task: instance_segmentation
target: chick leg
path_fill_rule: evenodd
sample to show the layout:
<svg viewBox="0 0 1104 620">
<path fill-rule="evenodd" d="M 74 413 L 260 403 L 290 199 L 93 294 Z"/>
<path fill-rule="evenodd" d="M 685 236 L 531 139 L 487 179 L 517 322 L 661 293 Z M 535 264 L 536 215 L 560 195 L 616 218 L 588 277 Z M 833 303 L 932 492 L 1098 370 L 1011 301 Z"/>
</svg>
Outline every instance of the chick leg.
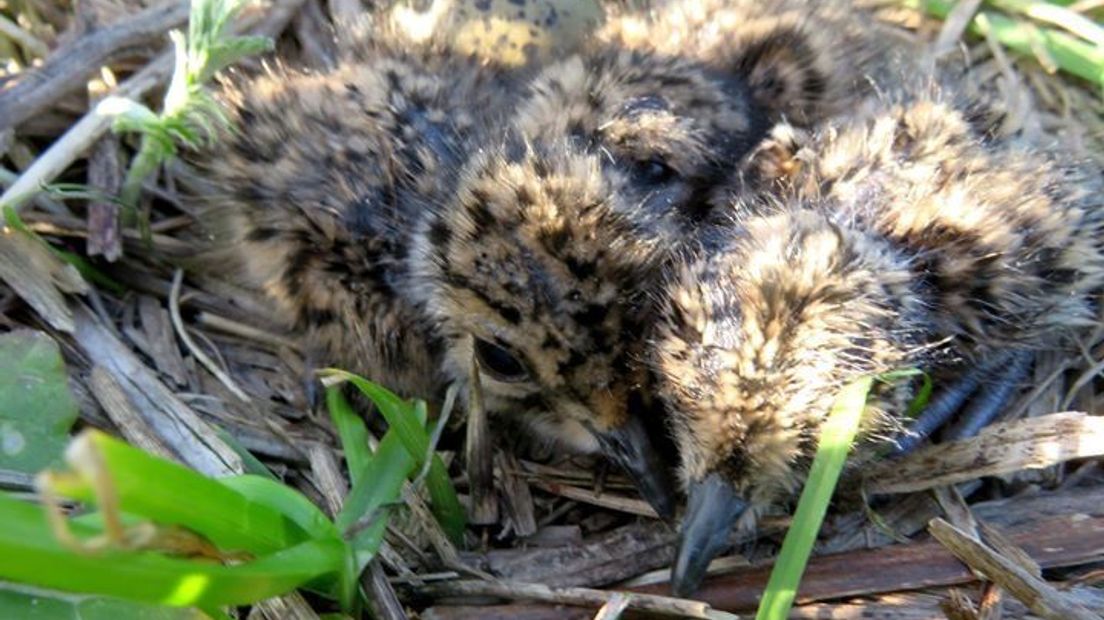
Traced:
<svg viewBox="0 0 1104 620">
<path fill-rule="evenodd" d="M 1035 357 L 1031 351 L 1020 351 L 1013 354 L 1007 365 L 991 375 L 991 381 L 982 384 L 959 420 L 945 435 L 946 440 L 958 440 L 974 436 L 994 419 L 1009 401 L 1022 381 L 1028 375 Z"/>
<path fill-rule="evenodd" d="M 978 389 L 981 384 L 1013 360 L 1014 356 L 1013 352 L 1005 352 L 997 355 L 986 363 L 971 368 L 960 378 L 931 400 L 906 433 L 902 434 L 896 441 L 896 446 L 891 452 L 891 456 L 902 456 L 915 450 L 921 443 L 946 424 Z"/>
</svg>

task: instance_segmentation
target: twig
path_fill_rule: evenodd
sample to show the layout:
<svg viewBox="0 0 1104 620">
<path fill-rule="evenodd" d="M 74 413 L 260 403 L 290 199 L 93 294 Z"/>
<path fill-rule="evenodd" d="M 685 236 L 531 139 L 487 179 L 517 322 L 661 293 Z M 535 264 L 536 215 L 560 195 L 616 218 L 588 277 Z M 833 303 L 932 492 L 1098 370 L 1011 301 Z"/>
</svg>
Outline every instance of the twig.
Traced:
<svg viewBox="0 0 1104 620">
<path fill-rule="evenodd" d="M 24 49 L 39 58 L 45 57 L 49 52 L 49 48 L 46 44 L 23 29 L 17 24 L 5 16 L 0 13 L 0 34 L 6 36 L 21 45 Z"/>
<path fill-rule="evenodd" d="M 936 41 L 932 44 L 931 51 L 933 57 L 938 58 L 943 56 L 954 48 L 960 40 L 980 7 L 982 0 L 965 0 L 956 4 L 944 21 Z"/>
<path fill-rule="evenodd" d="M 973 438 L 926 447 L 906 457 L 885 462 L 874 467 L 868 472 L 869 490 L 876 493 L 897 493 L 917 491 L 941 485 L 954 484 L 985 476 L 1000 475 L 1027 469 L 1039 469 L 1070 460 L 1104 455 L 1104 418 L 1073 412 L 1068 412 L 991 425 Z"/>
<path fill-rule="evenodd" d="M 0 205 L 10 206 L 18 211 L 27 198 L 38 192 L 41 186 L 52 181 L 83 153 L 109 128 L 115 118 L 110 106 L 98 105 L 53 143 L 19 178 L 0 198 Z M 172 52 L 166 52 L 118 87 L 113 96 L 138 99 L 167 80 L 172 73 L 174 56 Z M 304 0 L 278 0 L 265 14 L 254 32 L 261 34 L 279 34 Z M 244 31 L 257 23 L 261 16 L 255 16 L 250 20 L 237 24 L 231 29 L 236 33 Z"/>
<path fill-rule="evenodd" d="M 929 532 L 964 563 L 978 570 L 1012 594 L 1036 614 L 1050 620 L 1099 620 L 1099 616 L 1069 600 L 1051 585 L 1032 575 L 1016 564 L 938 517 L 929 524 Z"/>
<path fill-rule="evenodd" d="M 532 485 L 545 492 L 594 505 L 626 513 L 659 519 L 658 515 L 652 507 L 645 501 L 633 498 L 605 493 L 601 493 L 573 486 L 538 480 L 533 481 Z"/>
<path fill-rule="evenodd" d="M 196 323 L 224 333 L 274 347 L 286 347 L 295 351 L 300 351 L 299 343 L 291 339 L 241 322 L 226 318 L 208 311 L 202 311 L 196 314 Z"/>
<path fill-rule="evenodd" d="M 10 206 L 17 210 L 44 185 L 50 182 L 86 151 L 102 135 L 110 128 L 115 116 L 109 107 L 101 102 L 53 143 L 0 197 L 0 204 Z M 118 97 L 140 98 L 168 78 L 173 68 L 173 55 L 169 53 L 161 56 L 122 84 L 114 93 Z"/>
<path fill-rule="evenodd" d="M 609 600 L 606 604 L 602 606 L 596 614 L 593 620 L 618 620 L 630 604 L 630 600 L 628 596 L 620 592 L 616 592 Z"/>
<path fill-rule="evenodd" d="M 521 600 L 530 600 L 576 606 L 599 607 L 606 605 L 618 593 L 585 588 L 553 588 L 538 584 L 502 581 L 482 581 L 467 580 L 435 583 L 427 583 L 419 593 L 434 597 L 487 596 Z M 701 602 L 649 594 L 625 593 L 630 609 L 685 618 L 710 619 L 736 619 L 734 615 L 712 609 L 709 605 Z"/>
<path fill-rule="evenodd" d="M 170 316 L 176 331 L 185 346 L 208 371 L 212 373 L 228 390 L 243 402 L 250 403 L 252 399 L 236 384 L 237 383 L 194 343 L 184 324 L 180 313 L 179 302 L 180 291 L 183 275 L 183 269 L 176 269 L 174 273 L 172 287 L 170 291 L 169 304 Z"/>
<path fill-rule="evenodd" d="M 470 488 L 470 522 L 477 525 L 489 525 L 498 522 L 498 503 L 494 488 L 492 449 L 478 365 L 473 354 L 470 362 L 469 375 L 468 408 L 465 453 L 465 462 Z"/>
<path fill-rule="evenodd" d="M 1038 565 L 1045 569 L 1098 562 L 1104 550 L 1104 489 L 1088 488 L 982 503 L 971 507 L 978 517 L 1003 528 L 1011 542 L 1024 548 Z M 977 577 L 937 541 L 925 541 L 876 549 L 860 549 L 844 553 L 813 557 L 804 575 L 798 595 L 798 603 L 965 584 L 977 581 Z M 757 608 L 772 565 L 756 565 L 705 581 L 694 597 L 717 608 L 735 611 Z M 630 588 L 634 591 L 665 593 L 670 587 L 664 584 Z"/>
<path fill-rule="evenodd" d="M 161 4 L 143 11 L 114 25 L 95 31 L 55 50 L 43 65 L 24 76 L 14 85 L 0 93 L 0 129 L 17 126 L 61 97 L 80 88 L 95 71 L 121 50 L 145 43 L 162 35 L 168 30 L 185 22 L 189 11 L 188 2 L 177 2 L 169 4 Z"/>
</svg>

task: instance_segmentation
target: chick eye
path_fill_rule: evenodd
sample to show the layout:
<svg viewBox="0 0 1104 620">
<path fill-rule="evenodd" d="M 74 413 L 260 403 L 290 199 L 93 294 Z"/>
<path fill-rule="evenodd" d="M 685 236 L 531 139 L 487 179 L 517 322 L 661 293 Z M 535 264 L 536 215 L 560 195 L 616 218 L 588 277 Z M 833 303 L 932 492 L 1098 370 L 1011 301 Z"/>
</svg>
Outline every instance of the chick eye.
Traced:
<svg viewBox="0 0 1104 620">
<path fill-rule="evenodd" d="M 677 175 L 676 171 L 660 158 L 653 158 L 648 160 L 638 162 L 636 166 L 636 174 L 645 182 L 651 184 L 659 184 L 668 182 L 674 179 Z"/>
<path fill-rule="evenodd" d="M 475 343 L 475 354 L 481 370 L 487 372 L 495 379 L 505 382 L 517 382 L 525 380 L 528 376 L 528 372 L 524 365 L 511 353 L 498 345 L 476 338 Z"/>
</svg>

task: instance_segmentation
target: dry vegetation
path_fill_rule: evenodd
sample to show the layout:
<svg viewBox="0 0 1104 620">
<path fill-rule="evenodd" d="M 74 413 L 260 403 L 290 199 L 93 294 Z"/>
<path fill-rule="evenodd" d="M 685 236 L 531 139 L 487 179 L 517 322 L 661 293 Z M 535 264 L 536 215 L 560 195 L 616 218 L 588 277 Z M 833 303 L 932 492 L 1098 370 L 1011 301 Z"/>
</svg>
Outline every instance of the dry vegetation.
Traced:
<svg viewBox="0 0 1104 620">
<path fill-rule="evenodd" d="M 177 162 L 146 183 L 141 203 L 150 218 L 148 242 L 137 228 L 118 227 L 118 206 L 106 197 L 118 194 L 136 141 L 108 132 L 110 120 L 87 112 L 106 92 L 158 102 L 173 67 L 165 33 L 185 23 L 187 3 L 174 0 L 5 0 L 0 3 L 0 180 L 6 202 L 48 184 L 76 183 L 95 190 L 77 197 L 39 192 L 21 211 L 23 222 L 56 247 L 91 259 L 101 277 L 79 276 L 42 246 L 0 237 L 0 332 L 27 327 L 47 332 L 61 344 L 80 414 L 79 424 L 102 429 L 213 476 L 245 469 L 237 443 L 331 514 L 340 506 L 348 486 L 334 432 L 312 393 L 309 364 L 294 342 L 257 319 L 269 315 L 260 299 L 229 282 L 186 270 L 195 213 L 183 197 L 195 179 Z M 854 510 L 831 516 L 803 583 L 793 618 L 1083 618 L 1104 613 L 1101 564 L 1104 557 L 1104 432 L 1098 374 L 1104 367 L 1104 325 L 1073 355 L 1058 352 L 1039 359 L 1033 380 L 999 426 L 961 444 L 931 448 L 871 474 L 865 490 L 872 511 Z M 447 453 L 493 465 L 493 481 L 466 472 L 459 457 L 450 461 L 456 487 L 473 502 L 466 545 L 459 549 L 442 534 L 418 492 L 411 489 L 365 582 L 375 594 L 380 618 L 403 617 L 403 606 L 428 618 L 566 618 L 615 617 L 630 600 L 595 589 L 608 588 L 663 595 L 674 535 L 620 476 L 588 462 L 528 460 L 488 441 L 465 447 L 463 429 L 450 428 L 440 444 Z M 1049 71 L 1045 49 L 1028 59 L 984 38 L 964 38 L 966 12 L 941 22 L 887 0 L 878 15 L 946 54 L 969 54 L 978 75 L 994 79 L 1023 112 L 1040 107 L 1038 131 L 1062 136 L 1074 146 L 1070 155 L 1104 163 L 1100 86 Z M 269 9 L 247 11 L 237 29 L 276 37 L 279 57 L 323 68 L 336 58 L 332 23 L 363 9 L 358 0 L 272 0 Z M 776 519 L 738 548 L 743 554 L 720 559 L 700 596 L 716 610 L 754 611 L 786 522 Z M 249 618 L 313 618 L 333 610 L 326 602 L 292 595 L 253 607 Z M 635 598 L 635 607 L 704 615 L 707 609 L 670 599 Z M 0 469 L 0 487 L 23 494 L 34 491 L 29 475 Z M 984 583 L 955 557 L 993 580 Z"/>
</svg>

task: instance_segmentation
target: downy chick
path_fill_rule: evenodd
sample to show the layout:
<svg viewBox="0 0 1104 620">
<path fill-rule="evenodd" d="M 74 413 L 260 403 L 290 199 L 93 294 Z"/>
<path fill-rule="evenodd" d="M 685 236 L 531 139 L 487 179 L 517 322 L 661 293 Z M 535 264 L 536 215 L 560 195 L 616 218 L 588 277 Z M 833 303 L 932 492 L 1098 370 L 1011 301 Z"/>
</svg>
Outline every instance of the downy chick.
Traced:
<svg viewBox="0 0 1104 620">
<path fill-rule="evenodd" d="M 852 117 L 834 120 L 812 134 L 781 127 L 752 164 L 781 175 L 772 190 L 747 199 L 734 231 L 706 241 L 703 253 L 678 269 L 665 296 L 668 302 L 654 345 L 653 360 L 681 456 L 681 480 L 690 497 L 672 578 L 675 593 L 683 596 L 695 590 L 711 558 L 724 548 L 732 524 L 751 525 L 759 513 L 792 496 L 800 486 L 833 397 L 845 383 L 866 374 L 907 367 L 935 370 L 957 358 L 979 366 L 1001 357 L 1023 367 L 1032 350 L 1054 347 L 1066 335 L 1096 322 L 1104 268 L 1100 172 L 1067 160 L 1067 156 L 1021 145 L 986 132 L 993 119 L 936 91 L 917 87 L 910 96 L 872 100 Z M 865 435 L 868 442 L 899 420 L 909 396 L 907 386 L 884 387 L 871 397 Z"/>
<path fill-rule="evenodd" d="M 473 356 L 479 368 L 483 396 L 488 412 L 511 415 L 532 429 L 534 436 L 547 438 L 579 453 L 601 452 L 623 467 L 660 515 L 671 516 L 674 506 L 674 485 L 647 432 L 641 412 L 642 328 L 636 321 L 642 301 L 641 286 L 657 280 L 666 250 L 661 234 L 648 219 L 635 219 L 618 188 L 627 181 L 603 168 L 599 159 L 562 142 L 547 145 L 517 140 L 478 153 L 464 170 L 452 206 L 434 211 L 419 227 L 410 258 L 416 292 L 444 338 L 444 370 L 448 378 L 467 381 Z"/>
<path fill-rule="evenodd" d="M 520 88 L 509 84 L 515 75 L 480 59 L 456 54 L 435 40 L 414 44 L 382 22 L 357 50 L 365 60 L 345 63 L 326 73 L 306 73 L 280 68 L 227 89 L 223 96 L 234 131 L 217 141 L 216 148 L 193 158 L 213 188 L 202 198 L 212 206 L 216 269 L 235 269 L 241 281 L 266 293 L 276 304 L 279 320 L 303 334 L 318 360 L 359 372 L 407 397 L 434 398 L 443 386 L 439 369 L 440 341 L 433 325 L 409 297 L 407 258 L 413 230 L 424 212 L 450 200 L 459 167 Z"/>
<path fill-rule="evenodd" d="M 773 124 L 787 119 L 801 128 L 833 113 L 870 88 L 865 75 L 878 63 L 891 64 L 877 38 L 861 28 L 865 23 L 857 13 L 831 13 L 829 5 L 781 4 L 735 0 L 697 0 L 670 3 L 643 17 L 630 14 L 612 17 L 588 49 L 544 69 L 531 85 L 526 102 L 521 106 L 514 125 L 528 138 L 549 143 L 566 140 L 600 156 L 603 166 L 627 181 L 619 190 L 636 217 L 650 217 L 667 227 L 676 242 L 692 237 L 711 209 L 706 195 L 762 139 Z M 826 32 L 823 23 L 830 16 L 838 27 Z"/>
<path fill-rule="evenodd" d="M 800 39 L 816 50 L 823 40 L 783 20 L 774 36 L 764 27 L 742 40 L 756 51 L 712 64 L 650 49 L 623 49 L 620 42 L 605 42 L 544 69 L 532 83 L 511 125 L 512 143 L 479 155 L 462 177 L 456 204 L 438 212 L 434 221 L 424 227 L 413 259 L 425 282 L 423 303 L 444 327 L 447 373 L 465 379 L 473 352 L 483 373 L 482 388 L 490 411 L 512 414 L 539 436 L 581 453 L 601 452 L 628 471 L 644 495 L 662 515 L 673 509 L 674 492 L 647 426 L 652 413 L 640 339 L 644 320 L 655 315 L 647 304 L 661 266 L 695 235 L 704 214 L 693 212 L 727 169 L 763 138 L 769 125 L 786 115 L 766 84 L 805 91 L 809 106 L 828 89 L 823 64 L 781 51 Z"/>
</svg>

